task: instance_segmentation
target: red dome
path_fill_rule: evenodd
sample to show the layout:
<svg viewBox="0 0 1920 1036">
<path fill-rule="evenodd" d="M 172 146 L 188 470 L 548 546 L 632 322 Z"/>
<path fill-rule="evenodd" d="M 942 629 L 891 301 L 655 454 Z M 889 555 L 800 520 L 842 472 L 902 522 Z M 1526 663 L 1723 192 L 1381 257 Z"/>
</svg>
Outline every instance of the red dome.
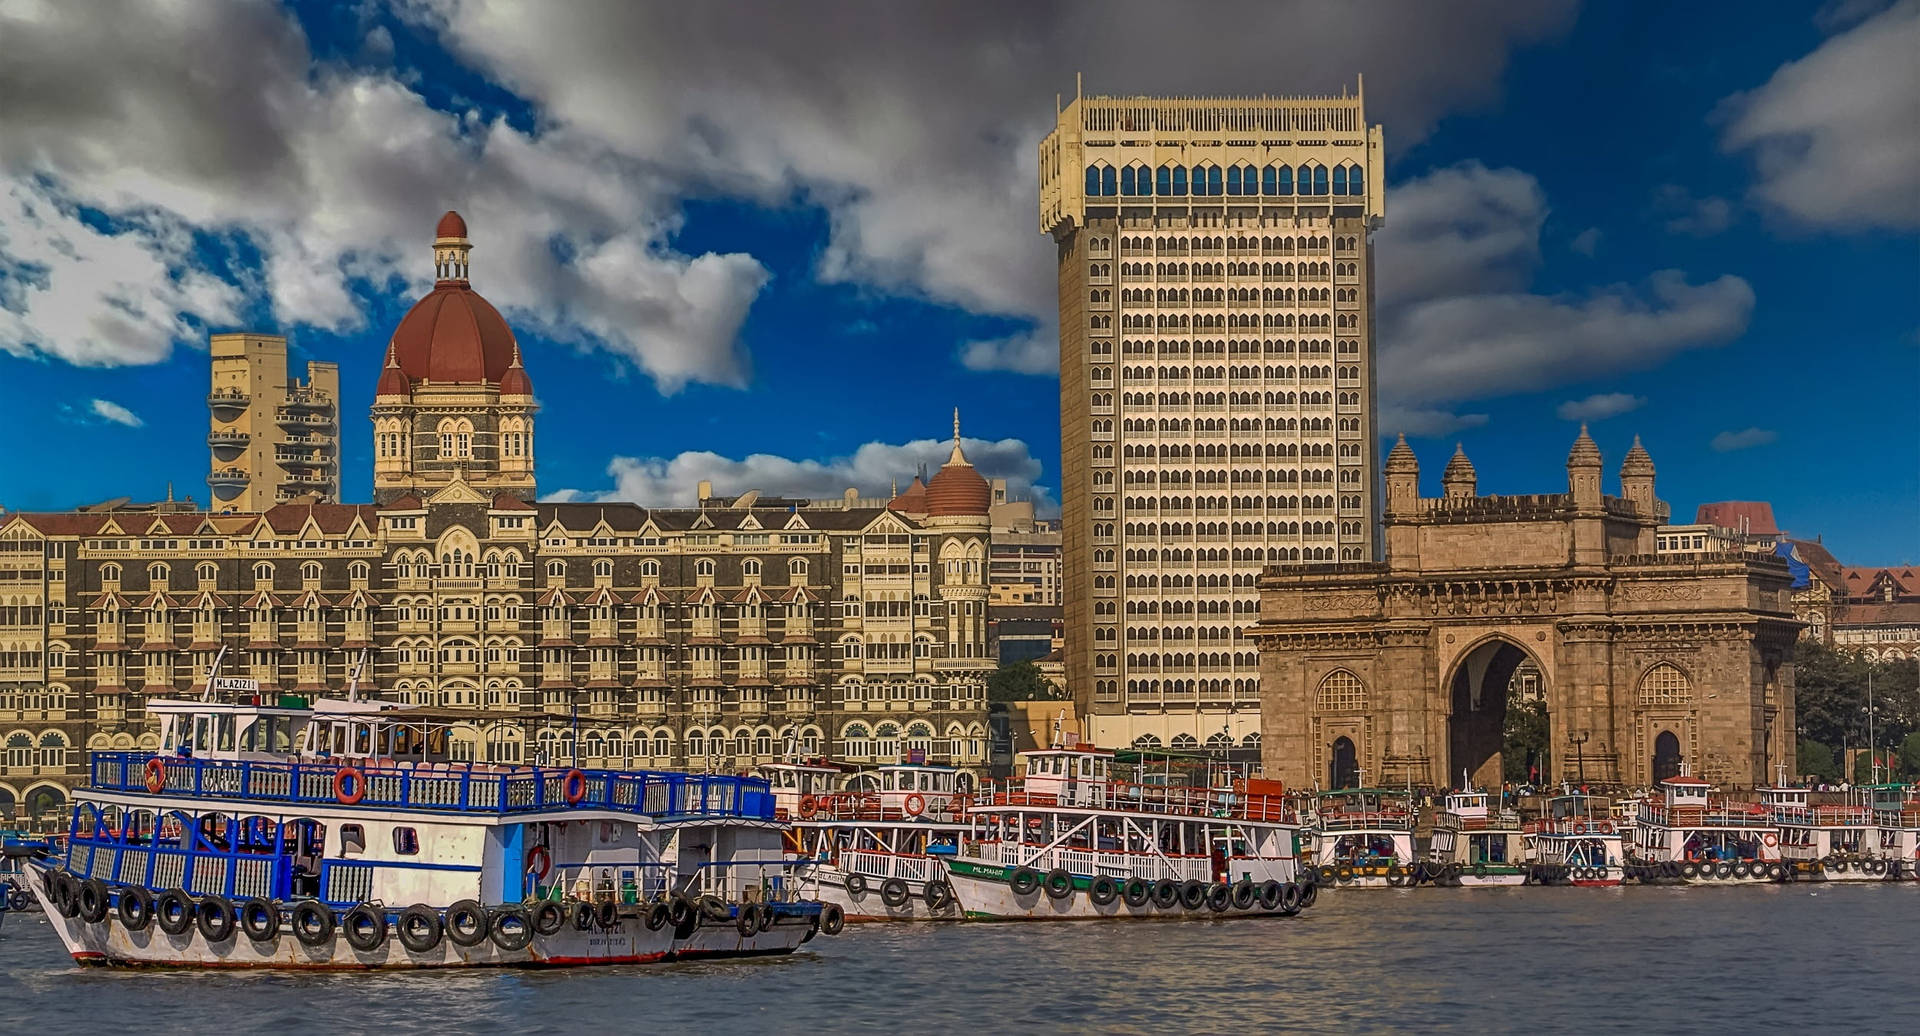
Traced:
<svg viewBox="0 0 1920 1036">
<path fill-rule="evenodd" d="M 929 516 L 987 516 L 990 512 L 992 492 L 988 482 L 967 462 L 957 444 L 950 458 L 927 484 L 926 499 Z"/>
<path fill-rule="evenodd" d="M 437 239 L 463 239 L 468 237 L 467 227 L 462 217 L 456 211 L 450 210 L 441 217 L 436 227 L 435 235 Z"/>
<path fill-rule="evenodd" d="M 513 364 L 515 353 L 514 335 L 495 308 L 463 282 L 442 281 L 407 313 L 392 336 L 391 351 L 401 371 L 413 381 L 427 380 L 437 383 L 499 382 Z"/>
<path fill-rule="evenodd" d="M 927 487 L 917 474 L 907 489 L 901 492 L 889 502 L 887 509 L 906 514 L 927 514 L 928 508 Z"/>
<path fill-rule="evenodd" d="M 410 381 L 404 373 L 393 361 L 393 353 L 390 347 L 387 362 L 376 385 L 376 396 L 408 396 L 411 391 Z"/>
<path fill-rule="evenodd" d="M 516 352 L 514 362 L 502 376 L 499 383 L 499 393 L 504 396 L 515 395 L 532 396 L 530 380 L 524 368 L 520 363 Z"/>
</svg>

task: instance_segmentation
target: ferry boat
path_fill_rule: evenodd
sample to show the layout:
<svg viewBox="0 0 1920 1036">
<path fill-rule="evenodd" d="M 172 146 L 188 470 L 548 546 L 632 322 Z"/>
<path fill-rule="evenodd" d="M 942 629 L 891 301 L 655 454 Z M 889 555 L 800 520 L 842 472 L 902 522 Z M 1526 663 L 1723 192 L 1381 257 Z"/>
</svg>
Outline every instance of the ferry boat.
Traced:
<svg viewBox="0 0 1920 1036">
<path fill-rule="evenodd" d="M 1414 847 L 1414 817 L 1408 793 L 1384 789 L 1357 788 L 1323 792 L 1313 797 L 1308 823 L 1310 849 L 1306 863 L 1317 886 L 1364 887 L 1408 887 L 1427 874 L 1427 868 L 1416 866 Z M 1450 867 L 1433 873 L 1448 874 Z"/>
<path fill-rule="evenodd" d="M 1712 787 L 1707 781 L 1683 773 L 1661 781 L 1658 798 L 1643 799 L 1633 836 L 1630 862 L 1642 883 L 1745 883 L 1783 880 L 1786 869 L 1780 857 L 1778 832 L 1767 808 L 1758 803 L 1736 802 L 1712 798 Z"/>
<path fill-rule="evenodd" d="M 1867 788 L 1872 819 L 1873 847 L 1879 860 L 1885 861 L 1888 869 L 1886 875 L 1891 880 L 1920 880 L 1920 788 L 1906 784 L 1882 784 Z"/>
<path fill-rule="evenodd" d="M 280 699 L 280 703 L 151 700 L 147 712 L 160 721 L 162 753 L 92 752 L 88 785 L 76 791 L 65 853 L 27 868 L 66 951 L 82 963 L 203 967 L 362 968 L 597 965 L 790 953 L 818 932 L 838 930 L 837 912 L 797 898 L 769 788 L 761 779 L 654 772 L 499 766 L 446 759 L 450 725 L 479 718 L 353 699 Z"/>
<path fill-rule="evenodd" d="M 1531 869 L 1525 860 L 1522 828 L 1517 811 L 1489 806 L 1489 793 L 1470 788 L 1445 795 L 1434 819 L 1424 877 L 1435 884 L 1462 887 L 1523 885 L 1531 878 Z"/>
<path fill-rule="evenodd" d="M 1779 832 L 1778 841 L 1786 880 L 1857 881 L 1884 880 L 1890 866 L 1879 857 L 1871 809 L 1861 800 L 1845 804 L 1811 805 L 1809 789 L 1780 786 L 1760 789 L 1764 806 L 1768 809 Z"/>
<path fill-rule="evenodd" d="M 794 873 L 806 896 L 839 908 L 847 922 L 960 920 L 962 916 L 945 866 L 966 836 L 965 804 L 974 789 L 972 774 L 956 768 L 912 763 L 885 766 L 851 775 L 838 766 L 816 761 L 772 764 L 759 769 L 772 787 L 777 809 L 792 818 L 787 851 L 799 865 Z"/>
<path fill-rule="evenodd" d="M 1534 838 L 1534 878 L 1546 884 L 1567 883 L 1579 886 L 1618 886 L 1627 872 L 1622 835 L 1615 825 L 1613 805 L 1605 798 L 1583 794 L 1570 793 L 1548 798 L 1541 818 L 1526 825 Z"/>
<path fill-rule="evenodd" d="M 1298 855 L 1302 831 L 1279 783 L 1244 777 L 1227 788 L 1174 784 L 1171 762 L 1155 774 L 1157 763 L 1137 752 L 1115 753 L 1080 745 L 1020 753 L 1025 776 L 1005 785 L 986 788 L 966 805 L 974 830 L 948 864 L 950 878 L 965 918 L 1000 920 L 1156 919 L 1191 917 L 1291 916 L 1313 903 L 1318 890 L 1302 878 Z"/>
</svg>

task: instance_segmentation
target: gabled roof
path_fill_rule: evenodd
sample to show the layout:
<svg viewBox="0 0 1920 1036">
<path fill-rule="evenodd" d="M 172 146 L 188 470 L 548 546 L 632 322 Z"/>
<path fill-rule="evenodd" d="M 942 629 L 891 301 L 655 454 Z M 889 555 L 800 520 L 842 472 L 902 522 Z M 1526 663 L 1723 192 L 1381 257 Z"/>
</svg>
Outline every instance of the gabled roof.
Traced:
<svg viewBox="0 0 1920 1036">
<path fill-rule="evenodd" d="M 501 493 L 495 495 L 492 504 L 492 509 L 497 510 L 526 511 L 533 511 L 538 510 L 534 505 L 509 494 Z"/>
<path fill-rule="evenodd" d="M 1710 524 L 1752 535 L 1777 535 L 1780 531 L 1776 525 L 1770 502 L 1760 501 L 1724 501 L 1698 505 L 1695 524 Z"/>
<path fill-rule="evenodd" d="M 363 523 L 373 520 L 379 509 L 371 505 L 308 503 L 290 503 L 277 505 L 263 513 L 262 518 L 273 531 L 284 536 L 295 536 L 310 528 L 327 535 L 338 535 L 347 531 L 358 517 Z"/>
</svg>

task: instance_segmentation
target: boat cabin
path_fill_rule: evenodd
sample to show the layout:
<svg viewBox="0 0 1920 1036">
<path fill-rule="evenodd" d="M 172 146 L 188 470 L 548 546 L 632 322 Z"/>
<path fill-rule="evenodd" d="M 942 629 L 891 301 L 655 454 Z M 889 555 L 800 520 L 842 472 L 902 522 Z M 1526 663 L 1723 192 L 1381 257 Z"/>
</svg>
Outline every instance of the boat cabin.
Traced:
<svg viewBox="0 0 1920 1036">
<path fill-rule="evenodd" d="M 281 760 L 297 753 L 297 742 L 307 733 L 313 712 L 299 698 L 300 706 L 272 707 L 251 703 L 204 702 L 170 699 L 152 699 L 147 706 L 148 714 L 160 721 L 160 750 L 163 755 L 228 760 Z"/>
<path fill-rule="evenodd" d="M 1696 807 L 1704 809 L 1708 804 L 1712 786 L 1703 779 L 1682 774 L 1666 778 L 1661 784 L 1665 803 L 1669 808 L 1686 807 Z"/>
<path fill-rule="evenodd" d="M 1061 805 L 1098 806 L 1105 803 L 1113 772 L 1113 753 L 1081 745 L 1074 748 L 1046 749 L 1021 753 L 1020 757 L 1024 764 L 1023 790 L 1030 795 L 1053 796 Z"/>
<path fill-rule="evenodd" d="M 1489 795 L 1483 791 L 1470 790 L 1446 794 L 1443 800 L 1442 811 L 1462 819 L 1476 819 L 1485 820 L 1491 815 L 1488 803 Z"/>
<path fill-rule="evenodd" d="M 800 815 L 802 799 L 816 799 L 834 794 L 845 773 L 841 767 L 820 760 L 802 762 L 766 764 L 758 767 L 758 774 L 769 782 L 777 810 L 790 817 Z"/>
</svg>

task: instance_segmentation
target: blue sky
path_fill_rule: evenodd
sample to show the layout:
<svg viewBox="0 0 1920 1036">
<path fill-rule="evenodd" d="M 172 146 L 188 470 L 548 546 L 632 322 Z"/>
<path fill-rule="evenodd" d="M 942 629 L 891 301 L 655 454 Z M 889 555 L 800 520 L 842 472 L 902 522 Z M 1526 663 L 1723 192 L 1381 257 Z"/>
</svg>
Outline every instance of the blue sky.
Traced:
<svg viewBox="0 0 1920 1036">
<path fill-rule="evenodd" d="M 1334 4 L 1217 6 L 1248 26 L 1232 41 L 1152 4 L 1088 23 L 1078 5 L 525 5 L 419 0 L 391 8 L 253 4 L 0 6 L 0 365 L 0 407 L 43 448 L 0 452 L 0 506 L 36 509 L 176 489 L 206 499 L 205 333 L 240 327 L 289 333 L 296 354 L 342 364 L 348 497 L 368 495 L 367 403 L 388 333 L 428 280 L 431 226 L 446 207 L 466 213 L 474 238 L 473 281 L 514 323 L 540 400 L 541 491 L 684 504 L 702 477 L 728 492 L 878 491 L 942 456 L 954 405 L 980 466 L 1049 502 L 1059 482 L 1050 242 L 1036 230 L 1032 151 L 1077 70 L 1100 93 L 1335 92 L 1364 74 L 1370 118 L 1386 126 L 1388 210 L 1378 249 L 1383 430 L 1407 430 L 1432 481 L 1459 440 L 1491 493 L 1553 490 L 1582 415 L 1614 467 L 1637 432 L 1657 460 L 1661 493 L 1682 517 L 1706 499 L 1769 498 L 1783 524 L 1858 564 L 1920 560 L 1920 291 L 1920 3 L 1742 4 L 1414 4 L 1361 18 Z"/>
</svg>

